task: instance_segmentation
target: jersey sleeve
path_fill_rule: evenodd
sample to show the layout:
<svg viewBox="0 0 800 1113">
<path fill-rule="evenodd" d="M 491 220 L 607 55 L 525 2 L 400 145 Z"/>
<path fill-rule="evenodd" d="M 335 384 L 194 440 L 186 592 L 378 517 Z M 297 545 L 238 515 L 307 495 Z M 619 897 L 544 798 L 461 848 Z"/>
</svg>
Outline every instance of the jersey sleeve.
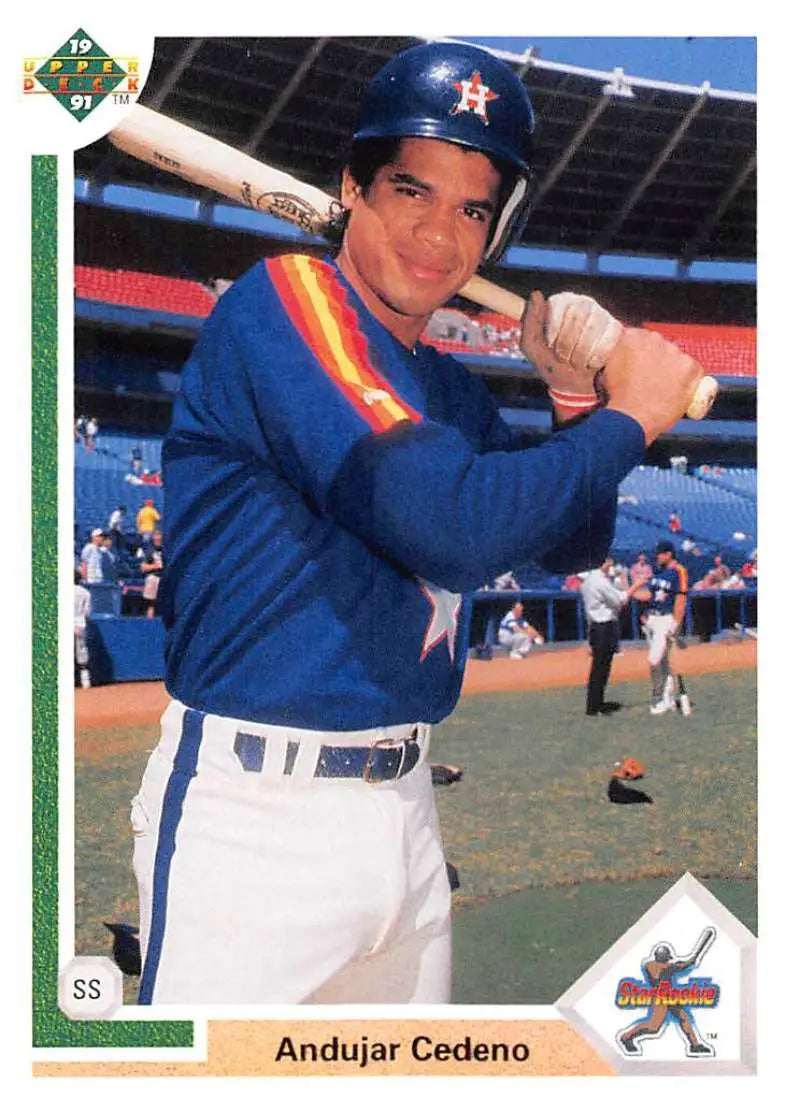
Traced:
<svg viewBox="0 0 800 1113">
<path fill-rule="evenodd" d="M 313 508 L 331 517 L 375 550 L 417 575 L 453 591 L 472 590 L 510 568 L 533 560 L 558 573 L 595 566 L 606 554 L 615 527 L 617 485 L 644 453 L 644 434 L 636 421 L 618 412 L 600 410 L 581 425 L 558 432 L 540 447 L 510 451 L 495 446 L 512 444 L 508 430 L 483 407 L 479 428 L 463 430 L 424 415 L 360 362 L 361 352 L 345 350 L 334 374 L 321 368 L 296 341 L 289 321 L 268 304 L 269 288 L 253 279 L 229 290 L 207 324 L 186 369 L 172 424 L 182 448 L 173 441 L 171 451 L 183 450 L 198 438 L 216 440 L 230 456 L 247 460 L 253 469 L 266 466 L 282 474 Z M 348 345 L 351 331 L 345 319 L 342 330 L 311 341 Z"/>
</svg>

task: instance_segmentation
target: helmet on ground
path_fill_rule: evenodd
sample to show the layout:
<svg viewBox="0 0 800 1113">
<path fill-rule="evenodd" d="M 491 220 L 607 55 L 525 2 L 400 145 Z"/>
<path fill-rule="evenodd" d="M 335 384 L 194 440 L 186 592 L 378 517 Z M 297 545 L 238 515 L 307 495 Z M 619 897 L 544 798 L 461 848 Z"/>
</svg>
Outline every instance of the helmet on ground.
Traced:
<svg viewBox="0 0 800 1113">
<path fill-rule="evenodd" d="M 409 48 L 390 59 L 371 80 L 363 96 L 353 140 L 386 137 L 412 137 L 431 138 L 454 143 L 503 161 L 514 172 L 515 180 L 486 247 L 485 260 L 497 259 L 509 238 L 519 231 L 531 186 L 532 135 L 535 117 L 527 92 L 516 73 L 487 50 L 462 43 L 434 42 Z"/>
</svg>

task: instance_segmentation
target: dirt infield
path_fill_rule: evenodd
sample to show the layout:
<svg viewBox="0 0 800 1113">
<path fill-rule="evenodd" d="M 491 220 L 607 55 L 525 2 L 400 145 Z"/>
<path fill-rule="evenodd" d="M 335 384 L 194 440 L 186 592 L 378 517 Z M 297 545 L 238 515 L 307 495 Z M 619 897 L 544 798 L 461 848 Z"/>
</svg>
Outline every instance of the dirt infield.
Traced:
<svg viewBox="0 0 800 1113">
<path fill-rule="evenodd" d="M 470 658 L 467 665 L 463 694 L 534 690 L 583 685 L 587 677 L 589 656 L 585 645 L 563 649 L 549 649 L 522 660 L 512 660 L 501 656 L 488 662 Z M 166 690 L 161 682 L 133 682 L 75 691 L 76 730 L 156 724 L 168 702 Z M 675 655 L 675 667 L 688 676 L 756 667 L 757 647 L 753 639 L 723 641 L 691 645 Z M 612 682 L 648 678 L 646 654 L 643 645 L 625 649 L 613 662 Z M 91 749 L 92 743 L 84 738 L 80 744 L 82 751 Z"/>
</svg>

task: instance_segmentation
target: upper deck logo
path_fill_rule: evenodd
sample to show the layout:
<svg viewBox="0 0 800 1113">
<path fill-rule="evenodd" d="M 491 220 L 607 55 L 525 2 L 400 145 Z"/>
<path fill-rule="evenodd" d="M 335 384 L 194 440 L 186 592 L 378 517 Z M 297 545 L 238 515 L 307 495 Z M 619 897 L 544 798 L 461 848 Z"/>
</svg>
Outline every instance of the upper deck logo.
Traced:
<svg viewBox="0 0 800 1113">
<path fill-rule="evenodd" d="M 44 58 L 26 57 L 23 64 L 23 94 L 50 94 L 80 123 L 112 93 L 116 102 L 126 104 L 132 96 L 138 95 L 140 77 L 138 59 L 130 57 L 115 58 L 111 56 L 90 36 L 81 27 L 51 55 Z"/>
<path fill-rule="evenodd" d="M 642 1041 L 659 1038 L 676 1027 L 683 1040 L 686 1056 L 710 1058 L 715 1054 L 708 1037 L 701 1034 L 693 1014 L 694 1010 L 716 1008 L 720 998 L 720 986 L 708 977 L 692 977 L 685 981 L 677 981 L 677 975 L 693 970 L 699 964 L 716 938 L 716 929 L 708 926 L 701 934 L 693 950 L 684 957 L 676 956 L 671 944 L 662 942 L 656 945 L 649 956 L 641 962 L 642 978 L 621 978 L 616 986 L 615 1003 L 618 1008 L 628 1010 L 647 1008 L 646 1014 L 631 1025 L 617 1032 L 615 1040 L 626 1056 L 643 1056 Z"/>
</svg>

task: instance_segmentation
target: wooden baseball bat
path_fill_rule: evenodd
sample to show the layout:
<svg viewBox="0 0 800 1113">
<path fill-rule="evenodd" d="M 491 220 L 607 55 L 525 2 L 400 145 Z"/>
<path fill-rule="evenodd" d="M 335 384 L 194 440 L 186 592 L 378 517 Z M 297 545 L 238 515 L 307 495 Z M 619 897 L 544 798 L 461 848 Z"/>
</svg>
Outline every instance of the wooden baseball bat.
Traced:
<svg viewBox="0 0 800 1113">
<path fill-rule="evenodd" d="M 137 103 L 107 137 L 118 148 L 138 159 L 200 186 L 211 189 L 243 205 L 293 223 L 306 233 L 323 237 L 331 220 L 339 210 L 339 203 L 325 192 L 254 158 L 208 135 Z M 520 322 L 526 305 L 524 298 L 475 275 L 459 291 L 463 297 Z M 698 420 L 708 414 L 719 386 L 713 377 L 706 375 L 700 381 L 687 411 L 688 417 Z"/>
</svg>

